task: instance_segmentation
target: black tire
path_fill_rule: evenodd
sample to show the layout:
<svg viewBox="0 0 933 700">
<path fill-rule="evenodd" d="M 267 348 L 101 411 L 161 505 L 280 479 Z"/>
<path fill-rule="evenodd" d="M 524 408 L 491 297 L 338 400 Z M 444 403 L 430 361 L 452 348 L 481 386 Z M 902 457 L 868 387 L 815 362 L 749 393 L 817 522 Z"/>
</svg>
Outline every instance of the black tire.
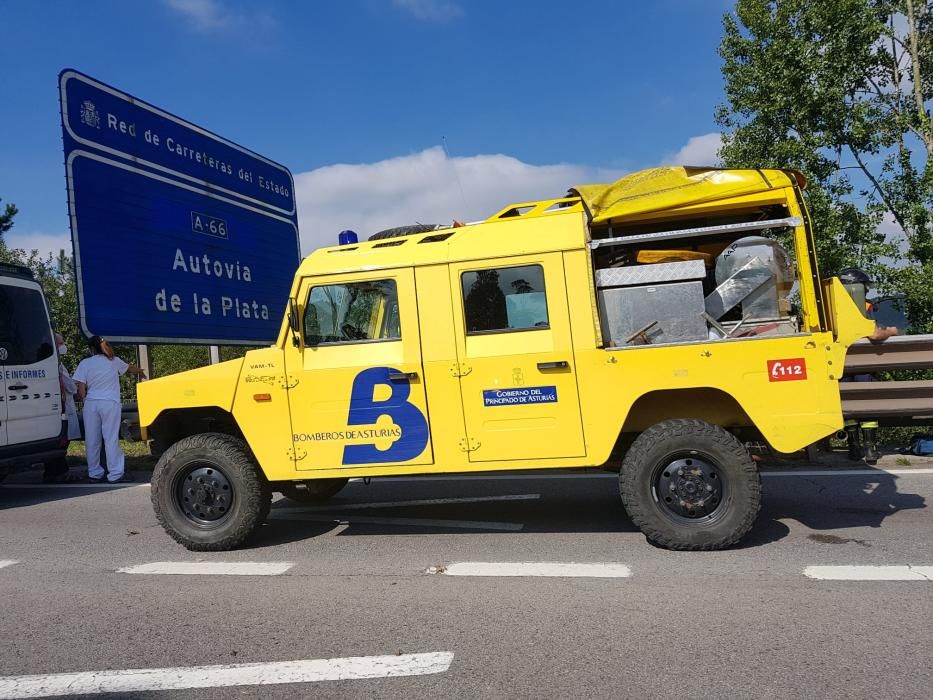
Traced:
<svg viewBox="0 0 933 700">
<path fill-rule="evenodd" d="M 743 445 L 731 434 L 722 428 L 697 420 L 675 419 L 656 424 L 639 435 L 626 455 L 620 475 L 620 493 L 626 512 L 650 542 L 672 550 L 708 551 L 726 548 L 738 542 L 753 525 L 761 504 L 761 484 L 757 466 Z"/>
<path fill-rule="evenodd" d="M 266 481 L 245 442 L 237 437 L 220 433 L 203 433 L 184 438 L 167 449 L 156 464 L 151 483 L 151 498 L 157 519 L 171 537 L 191 551 L 221 551 L 233 549 L 245 543 L 265 521 L 271 505 L 271 492 Z"/>
<path fill-rule="evenodd" d="M 288 499 L 301 503 L 316 503 L 323 502 L 331 498 L 344 488 L 348 484 L 349 478 L 330 478 L 326 479 L 315 479 L 297 483 L 291 483 L 278 485 L 280 492 Z"/>
<path fill-rule="evenodd" d="M 380 231 L 368 237 L 368 241 L 373 241 L 430 232 L 440 229 L 440 225 L 436 224 L 412 224 L 414 225 L 401 226 Z"/>
</svg>

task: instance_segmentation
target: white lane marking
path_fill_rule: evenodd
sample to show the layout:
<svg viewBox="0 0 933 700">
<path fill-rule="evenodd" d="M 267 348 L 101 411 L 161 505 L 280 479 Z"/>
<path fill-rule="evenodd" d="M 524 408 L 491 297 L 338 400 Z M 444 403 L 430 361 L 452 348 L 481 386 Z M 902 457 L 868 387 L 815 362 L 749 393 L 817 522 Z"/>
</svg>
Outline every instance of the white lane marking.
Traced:
<svg viewBox="0 0 933 700">
<path fill-rule="evenodd" d="M 566 473 L 552 474 L 543 472 L 539 474 L 494 474 L 478 472 L 474 474 L 440 475 L 405 477 L 387 477 L 378 479 L 380 483 L 446 481 L 496 481 L 529 480 L 588 479 L 618 479 L 618 473 L 592 473 L 570 474 Z M 867 476 L 894 475 L 901 476 L 933 474 L 933 468 L 894 469 L 874 468 L 872 469 L 832 469 L 810 470 L 765 470 L 760 472 L 763 477 L 826 476 Z"/>
<path fill-rule="evenodd" d="M 188 667 L 141 669 L 0 677 L 0 699 L 33 698 L 103 693 L 123 693 L 237 686 L 287 684 L 327 681 L 426 675 L 447 672 L 454 655 L 450 652 L 360 657 Z"/>
<path fill-rule="evenodd" d="M 892 475 L 897 476 L 920 475 L 928 475 L 933 474 L 933 469 L 920 468 L 916 469 L 880 469 L 842 469 L 782 471 L 765 471 L 761 472 L 761 476 L 772 477 L 817 476 L 871 476 Z"/>
<path fill-rule="evenodd" d="M 432 475 L 417 477 L 391 477 L 379 478 L 379 483 L 447 481 L 490 481 L 560 479 L 618 479 L 617 473 L 550 474 L 493 475 L 481 472 L 476 474 L 446 475 Z M 933 475 L 933 468 L 895 469 L 877 468 L 873 469 L 834 469 L 816 470 L 760 471 L 762 477 L 862 476 L 881 475 L 905 476 L 920 475 Z M 149 481 L 135 484 L 0 484 L 0 489 L 112 489 L 131 488 L 139 486 L 150 487 Z M 361 477 L 349 481 L 363 481 Z"/>
<path fill-rule="evenodd" d="M 150 486 L 149 481 L 138 483 L 76 483 L 54 484 L 39 483 L 33 484 L 0 484 L 0 490 L 9 489 L 109 489 L 113 490 L 130 488 L 144 486 Z"/>
<path fill-rule="evenodd" d="M 823 580 L 854 581 L 924 581 L 933 582 L 933 566 L 898 565 L 860 566 L 807 566 L 803 574 L 809 578 Z"/>
<path fill-rule="evenodd" d="M 541 498 L 541 494 L 522 494 L 516 495 L 452 498 L 425 499 L 419 500 L 340 504 L 317 506 L 301 506 L 277 508 L 277 512 L 298 512 L 339 511 L 347 509 L 371 509 L 418 506 L 487 502 L 536 500 Z"/>
<path fill-rule="evenodd" d="M 0 560 L 0 569 L 17 564 L 20 561 L 16 560 Z"/>
<path fill-rule="evenodd" d="M 626 578 L 632 575 L 629 566 L 616 563 L 537 562 L 459 562 L 442 567 L 431 567 L 425 572 L 457 576 L 498 577 L 575 577 L 598 578 Z"/>
<path fill-rule="evenodd" d="M 154 562 L 145 564 L 117 569 L 117 573 L 136 574 L 192 575 L 223 575 L 262 576 L 279 575 L 284 573 L 295 565 L 291 562 Z"/>
<path fill-rule="evenodd" d="M 618 479 L 618 473 L 591 473 L 569 474 L 565 473 L 553 474 L 549 473 L 533 474 L 491 474 L 487 472 L 478 472 L 473 474 L 439 475 L 404 477 L 388 477 L 380 479 L 380 483 L 437 481 L 498 481 L 544 479 Z"/>
<path fill-rule="evenodd" d="M 344 523 L 355 523 L 400 526 L 406 525 L 419 527 L 485 530 L 518 531 L 523 529 L 524 525 L 520 523 L 481 521 L 447 520 L 437 519 L 405 518 L 382 518 L 363 516 L 349 515 L 345 517 L 337 516 L 320 515 L 304 512 L 289 512 L 279 513 L 280 509 L 275 509 L 270 512 L 268 519 Z"/>
</svg>

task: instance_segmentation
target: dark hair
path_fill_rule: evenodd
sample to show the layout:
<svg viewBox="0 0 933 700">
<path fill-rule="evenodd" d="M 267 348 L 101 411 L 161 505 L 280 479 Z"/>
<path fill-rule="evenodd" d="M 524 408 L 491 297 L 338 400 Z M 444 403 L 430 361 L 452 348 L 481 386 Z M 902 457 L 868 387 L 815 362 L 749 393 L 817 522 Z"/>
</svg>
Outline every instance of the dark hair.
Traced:
<svg viewBox="0 0 933 700">
<path fill-rule="evenodd" d="M 104 354 L 101 346 L 104 341 L 102 337 L 98 335 L 93 335 L 88 341 L 89 346 L 94 352 L 94 354 Z"/>
</svg>

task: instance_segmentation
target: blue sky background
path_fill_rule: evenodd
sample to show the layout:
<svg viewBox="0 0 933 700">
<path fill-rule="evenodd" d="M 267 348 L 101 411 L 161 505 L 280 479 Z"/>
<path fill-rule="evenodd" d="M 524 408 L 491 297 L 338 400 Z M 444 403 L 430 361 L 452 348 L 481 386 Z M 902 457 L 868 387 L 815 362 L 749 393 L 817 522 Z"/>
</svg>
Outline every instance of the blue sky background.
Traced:
<svg viewBox="0 0 933 700">
<path fill-rule="evenodd" d="M 718 139 L 713 113 L 723 98 L 718 47 L 722 16 L 733 4 L 724 0 L 656 0 L 652 2 L 506 2 L 490 0 L 345 0 L 341 2 L 238 2 L 234 0 L 151 0 L 147 2 L 36 2 L 0 0 L 0 26 L 4 27 L 0 69 L 0 198 L 21 208 L 9 244 L 51 250 L 69 243 L 56 76 L 63 67 L 76 68 L 285 164 L 295 175 L 304 253 L 335 241 L 337 231 L 353 227 L 365 235 L 381 228 L 415 222 L 482 218 L 515 201 L 561 195 L 571 184 L 612 179 L 630 171 L 669 162 L 712 164 Z M 440 147 L 445 137 L 451 159 Z"/>
</svg>

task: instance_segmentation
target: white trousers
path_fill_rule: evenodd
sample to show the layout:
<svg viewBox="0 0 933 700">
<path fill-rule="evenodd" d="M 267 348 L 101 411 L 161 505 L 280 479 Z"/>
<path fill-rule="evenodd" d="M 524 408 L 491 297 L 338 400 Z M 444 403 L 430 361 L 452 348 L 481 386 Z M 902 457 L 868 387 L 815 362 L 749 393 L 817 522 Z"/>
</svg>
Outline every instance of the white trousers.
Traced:
<svg viewBox="0 0 933 700">
<path fill-rule="evenodd" d="M 124 475 L 124 456 L 119 445 L 119 433 L 122 410 L 121 404 L 112 400 L 86 400 L 83 411 L 86 451 L 88 463 L 88 477 L 93 478 L 101 478 L 105 472 L 100 463 L 100 454 L 102 442 L 106 453 L 108 481 L 117 481 Z"/>
</svg>

